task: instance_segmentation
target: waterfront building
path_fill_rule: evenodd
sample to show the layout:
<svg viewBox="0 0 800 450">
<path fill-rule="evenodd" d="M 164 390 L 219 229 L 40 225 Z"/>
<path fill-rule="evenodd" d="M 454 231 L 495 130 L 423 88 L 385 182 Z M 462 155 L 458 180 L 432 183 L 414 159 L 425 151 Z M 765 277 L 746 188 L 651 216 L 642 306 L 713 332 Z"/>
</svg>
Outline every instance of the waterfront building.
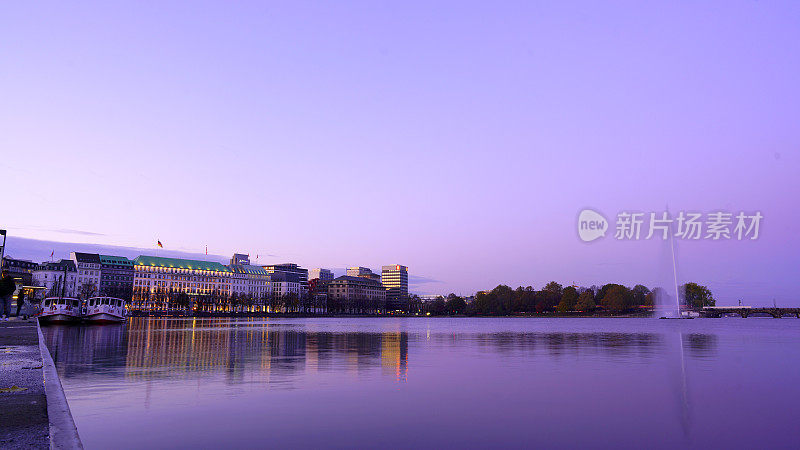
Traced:
<svg viewBox="0 0 800 450">
<path fill-rule="evenodd" d="M 230 281 L 230 290 L 229 295 L 242 296 L 246 294 L 247 290 L 247 273 L 243 270 L 234 270 L 234 268 L 240 266 L 232 265 L 228 265 L 227 268 L 231 270 Z"/>
<path fill-rule="evenodd" d="M 216 311 L 222 309 L 222 300 L 232 292 L 232 270 L 217 262 L 148 256 L 141 255 L 134 260 L 134 291 L 132 308 L 136 309 L 151 310 L 186 309 L 188 301 L 195 308 Z"/>
<path fill-rule="evenodd" d="M 439 299 L 447 300 L 446 299 L 446 297 L 441 295 L 419 295 L 419 300 L 423 303 L 433 302 Z"/>
<path fill-rule="evenodd" d="M 350 276 L 345 275 L 339 277 L 328 283 L 328 306 L 329 310 L 332 308 L 341 312 L 350 313 L 377 313 L 385 310 L 386 304 L 386 290 L 380 282 L 366 277 Z"/>
<path fill-rule="evenodd" d="M 308 293 L 308 269 L 303 268 L 293 263 L 283 263 L 285 264 L 268 265 L 262 266 L 271 276 L 273 283 L 273 291 L 280 291 L 284 288 L 289 288 L 294 289 L 293 284 L 299 283 L 299 295 L 303 296 Z M 275 282 L 280 283 L 290 283 L 288 284 L 281 284 L 276 287 Z M 275 277 L 276 274 L 282 274 L 286 276 Z"/>
<path fill-rule="evenodd" d="M 355 267 L 351 267 L 347 268 L 346 273 L 347 276 L 357 277 L 363 275 L 372 273 L 371 269 L 365 267 L 357 266 Z"/>
<path fill-rule="evenodd" d="M 334 276 L 332 271 L 328 269 L 320 268 L 314 268 L 309 271 L 309 281 L 314 279 L 318 279 L 322 281 L 330 281 L 334 279 Z M 311 290 L 310 286 L 308 290 Z"/>
<path fill-rule="evenodd" d="M 358 276 L 362 278 L 367 278 L 375 281 L 379 283 L 381 283 L 381 275 L 371 272 L 364 274 Z"/>
<path fill-rule="evenodd" d="M 38 264 L 29 260 L 24 260 L 7 257 L 3 257 L 2 264 L 2 270 L 8 270 L 10 276 L 14 278 L 19 278 L 22 285 L 28 286 L 32 285 L 33 279 L 33 272 L 38 269 Z"/>
<path fill-rule="evenodd" d="M 399 310 L 408 311 L 408 274 L 407 267 L 402 265 L 388 265 L 382 266 L 381 283 L 387 288 L 386 301 L 388 310 Z"/>
<path fill-rule="evenodd" d="M 246 295 L 255 300 L 258 300 L 258 304 L 262 304 L 261 300 L 265 300 L 271 297 L 272 293 L 271 277 L 263 267 L 251 265 L 229 265 L 228 267 L 232 273 L 232 286 L 237 287 L 232 290 L 240 295 Z"/>
<path fill-rule="evenodd" d="M 101 264 L 100 258 L 98 254 L 75 252 L 71 252 L 70 258 L 74 263 L 77 269 L 77 275 L 78 291 L 76 294 L 82 299 L 88 299 L 89 297 L 96 296 L 98 292 L 100 284 Z"/>
<path fill-rule="evenodd" d="M 356 267 L 351 267 L 347 269 L 346 274 L 348 276 L 361 277 L 371 279 L 380 282 L 381 278 L 380 275 L 373 273 L 371 269 L 364 267 L 358 266 Z"/>
<path fill-rule="evenodd" d="M 320 278 L 311 278 L 309 281 L 309 297 L 312 301 L 312 305 L 315 309 L 317 311 L 325 310 L 327 305 L 328 292 L 329 286 L 332 280 L 324 280 Z"/>
<path fill-rule="evenodd" d="M 101 268 L 99 282 L 99 295 L 119 298 L 127 301 L 131 300 L 133 291 L 134 271 L 134 262 L 126 257 L 106 255 L 99 255 L 100 264 Z"/>
<path fill-rule="evenodd" d="M 248 254 L 242 254 L 234 253 L 230 261 L 230 265 L 245 266 L 251 265 L 250 261 L 249 256 Z"/>
<path fill-rule="evenodd" d="M 300 298 L 307 293 L 307 281 L 304 281 L 298 273 L 278 271 L 269 274 L 273 298 L 281 298 L 293 294 Z"/>
<path fill-rule="evenodd" d="M 78 294 L 78 275 L 76 266 L 74 261 L 62 259 L 57 262 L 45 262 L 38 265 L 36 270 L 32 273 L 33 284 L 44 287 L 44 296 L 51 297 L 57 297 L 63 295 L 69 297 L 76 297 Z"/>
</svg>

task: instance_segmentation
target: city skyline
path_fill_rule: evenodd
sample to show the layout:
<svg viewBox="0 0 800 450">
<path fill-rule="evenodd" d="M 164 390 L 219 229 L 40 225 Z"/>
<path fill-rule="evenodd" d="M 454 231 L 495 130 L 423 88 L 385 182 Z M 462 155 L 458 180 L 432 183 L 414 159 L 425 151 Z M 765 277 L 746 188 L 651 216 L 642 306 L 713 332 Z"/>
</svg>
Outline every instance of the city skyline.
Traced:
<svg viewBox="0 0 800 450">
<path fill-rule="evenodd" d="M 721 304 L 795 304 L 793 278 L 800 261 L 800 238 L 794 230 L 800 218 L 790 193 L 800 191 L 800 140 L 795 127 L 800 107 L 800 34 L 795 3 L 640 4 L 579 2 L 544 4 L 509 2 L 497 5 L 464 2 L 324 5 L 284 4 L 139 5 L 128 9 L 106 4 L 63 5 L 4 4 L 3 100 L 0 111 L 3 228 L 10 230 L 8 255 L 21 257 L 32 249 L 14 248 L 21 238 L 151 249 L 159 239 L 167 248 L 198 254 L 226 255 L 249 249 L 272 262 L 294 261 L 306 267 L 344 268 L 357 264 L 377 269 L 388 262 L 407 264 L 422 283 L 416 293 L 468 293 L 500 285 L 541 287 L 551 279 L 566 284 L 643 283 L 652 287 L 663 283 L 667 262 L 660 242 L 580 242 L 574 222 L 579 211 L 589 207 L 612 217 L 625 210 L 760 211 L 764 218 L 760 238 L 751 242 L 678 242 L 678 282 L 695 281 L 710 287 Z M 49 245 L 26 241 L 33 248 Z"/>
</svg>

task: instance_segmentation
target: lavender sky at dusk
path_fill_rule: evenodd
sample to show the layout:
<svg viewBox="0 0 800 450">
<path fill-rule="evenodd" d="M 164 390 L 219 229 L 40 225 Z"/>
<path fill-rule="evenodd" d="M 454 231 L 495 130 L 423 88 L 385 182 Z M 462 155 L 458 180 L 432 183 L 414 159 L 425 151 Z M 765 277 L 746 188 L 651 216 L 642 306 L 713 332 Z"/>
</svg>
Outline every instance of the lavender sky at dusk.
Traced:
<svg viewBox="0 0 800 450">
<path fill-rule="evenodd" d="M 292 2 L 5 3 L 0 9 L 0 115 L 1 227 L 10 231 L 7 255 L 44 260 L 58 247 L 56 257 L 67 258 L 69 247 L 36 240 L 153 249 L 158 238 L 170 250 L 227 256 L 236 251 L 261 255 L 260 263 L 296 262 L 306 267 L 408 265 L 411 275 L 428 280 L 411 287 L 414 293 L 472 293 L 501 284 L 541 287 L 550 280 L 586 286 L 608 282 L 662 284 L 668 260 L 661 241 L 619 242 L 611 236 L 588 244 L 577 239 L 576 216 L 589 206 L 612 220 L 619 211 L 760 211 L 764 217 L 758 241 L 678 242 L 678 279 L 709 285 L 720 303 L 800 305 L 794 284 L 800 265 L 798 194 L 800 190 L 800 2 L 339 2 Z"/>
</svg>

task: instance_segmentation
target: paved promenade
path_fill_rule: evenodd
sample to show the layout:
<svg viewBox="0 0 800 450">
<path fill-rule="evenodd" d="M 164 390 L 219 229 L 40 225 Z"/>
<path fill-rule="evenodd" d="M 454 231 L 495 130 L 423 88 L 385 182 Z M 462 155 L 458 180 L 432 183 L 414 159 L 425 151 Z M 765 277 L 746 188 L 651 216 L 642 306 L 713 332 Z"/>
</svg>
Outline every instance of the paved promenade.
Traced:
<svg viewBox="0 0 800 450">
<path fill-rule="evenodd" d="M 39 336 L 35 319 L 28 321 L 0 321 L 0 406 L 0 448 L 50 448 L 49 428 L 42 359 L 39 344 Z"/>
<path fill-rule="evenodd" d="M 82 445 L 76 429 L 54 364 L 35 319 L 28 320 L 14 319 L 0 322 L 0 449 L 25 448 L 82 449 Z"/>
</svg>

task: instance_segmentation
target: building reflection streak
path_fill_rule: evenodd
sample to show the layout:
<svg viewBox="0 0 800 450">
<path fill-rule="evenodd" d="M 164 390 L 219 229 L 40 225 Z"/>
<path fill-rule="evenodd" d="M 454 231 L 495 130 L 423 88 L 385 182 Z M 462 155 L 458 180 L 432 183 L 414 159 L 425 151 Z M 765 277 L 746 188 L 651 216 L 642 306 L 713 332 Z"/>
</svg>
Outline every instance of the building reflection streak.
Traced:
<svg viewBox="0 0 800 450">
<path fill-rule="evenodd" d="M 159 378 L 195 372 L 211 372 L 224 369 L 230 383 L 242 382 L 246 371 L 252 381 L 281 382 L 288 376 L 300 373 L 310 374 L 337 369 L 342 366 L 353 373 L 379 366 L 390 369 L 399 382 L 405 380 L 408 360 L 408 336 L 405 332 L 379 333 L 353 333 L 309 332 L 262 323 L 254 324 L 243 323 L 233 327 L 226 322 L 193 319 L 189 328 L 179 320 L 153 320 L 133 318 L 127 329 L 125 376 L 131 380 Z"/>
<path fill-rule="evenodd" d="M 381 364 L 384 369 L 384 372 L 388 371 L 394 373 L 398 382 L 405 382 L 407 375 L 408 341 L 407 333 L 398 332 L 382 333 L 381 358 Z"/>
</svg>

